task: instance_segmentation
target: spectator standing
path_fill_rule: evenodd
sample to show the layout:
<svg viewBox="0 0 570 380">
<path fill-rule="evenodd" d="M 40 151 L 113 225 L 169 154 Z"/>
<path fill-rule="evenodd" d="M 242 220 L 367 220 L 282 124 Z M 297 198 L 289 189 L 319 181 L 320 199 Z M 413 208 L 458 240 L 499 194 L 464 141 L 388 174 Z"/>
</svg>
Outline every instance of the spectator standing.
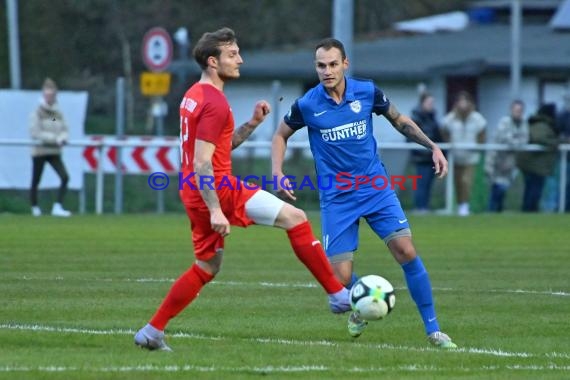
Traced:
<svg viewBox="0 0 570 380">
<path fill-rule="evenodd" d="M 31 210 L 33 216 L 37 217 L 43 215 L 38 203 L 38 188 L 42 175 L 45 164 L 49 163 L 55 171 L 59 177 L 61 182 L 57 195 L 57 199 L 52 208 L 51 215 L 61 217 L 67 217 L 71 216 L 71 212 L 64 209 L 62 205 L 67 189 L 69 178 L 67 171 L 61 158 L 62 148 L 66 143 L 68 139 L 68 128 L 62 113 L 59 108 L 57 102 L 57 85 L 52 79 L 46 78 L 42 87 L 42 96 L 39 107 L 34 111 L 30 118 L 30 134 L 32 139 L 40 143 L 34 146 L 32 152 L 32 179 L 30 192 Z"/>
<path fill-rule="evenodd" d="M 512 151 L 489 151 L 486 156 L 485 165 L 485 172 L 489 180 L 491 185 L 488 210 L 494 212 L 502 212 L 504 199 L 506 192 L 511 185 L 516 175 L 517 170 L 516 163 L 516 154 Z M 527 143 L 529 137 L 528 124 L 524 117 L 524 103 L 520 100 L 516 100 L 512 102 L 510 109 L 510 115 L 500 119 L 493 141 L 498 144 L 506 144 L 514 148 L 518 147 Z"/>
<path fill-rule="evenodd" d="M 432 156 L 431 152 L 425 149 L 413 150 L 411 156 L 416 168 L 416 174 L 420 177 L 417 182 L 417 187 L 414 195 L 415 211 L 418 213 L 424 213 L 428 212 L 430 208 L 431 190 L 435 174 Z M 412 112 L 411 119 L 419 126 L 426 136 L 434 142 L 438 143 L 442 141 L 439 125 L 436 118 L 436 114 L 434 106 L 435 98 L 429 93 L 425 92 L 420 95 L 419 104 Z"/>
<path fill-rule="evenodd" d="M 539 209 L 539 203 L 543 190 L 546 178 L 553 173 L 556 162 L 557 153 L 555 149 L 558 145 L 559 141 L 555 128 L 555 121 L 556 113 L 554 104 L 544 104 L 539 109 L 537 113 L 529 118 L 529 143 L 544 145 L 547 151 L 533 152 L 519 152 L 517 155 L 517 164 L 524 176 L 524 189 L 522 207 L 522 211 L 527 212 L 537 212 Z"/>
<path fill-rule="evenodd" d="M 444 140 L 453 143 L 485 143 L 487 121 L 480 113 L 476 111 L 475 103 L 472 96 L 468 92 L 462 91 L 458 95 L 455 101 L 452 111 L 445 116 L 442 127 L 442 136 Z M 480 159 L 480 153 L 476 151 L 464 150 L 457 150 L 453 152 L 454 156 L 454 182 L 458 206 L 458 215 L 467 217 L 470 213 L 470 206 L 469 202 L 474 178 L 475 168 Z"/>
</svg>

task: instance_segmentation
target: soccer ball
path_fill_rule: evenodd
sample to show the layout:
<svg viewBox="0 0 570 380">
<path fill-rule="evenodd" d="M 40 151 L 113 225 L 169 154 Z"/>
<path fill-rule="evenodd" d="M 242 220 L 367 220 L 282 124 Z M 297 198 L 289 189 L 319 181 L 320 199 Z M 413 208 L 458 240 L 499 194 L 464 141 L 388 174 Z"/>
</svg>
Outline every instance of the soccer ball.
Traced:
<svg viewBox="0 0 570 380">
<path fill-rule="evenodd" d="M 395 304 L 395 292 L 393 286 L 383 277 L 376 275 L 368 275 L 360 278 L 352 287 L 350 293 L 350 300 L 352 309 L 360 314 L 360 317 L 366 320 L 376 320 L 381 319 L 391 312 Z"/>
</svg>

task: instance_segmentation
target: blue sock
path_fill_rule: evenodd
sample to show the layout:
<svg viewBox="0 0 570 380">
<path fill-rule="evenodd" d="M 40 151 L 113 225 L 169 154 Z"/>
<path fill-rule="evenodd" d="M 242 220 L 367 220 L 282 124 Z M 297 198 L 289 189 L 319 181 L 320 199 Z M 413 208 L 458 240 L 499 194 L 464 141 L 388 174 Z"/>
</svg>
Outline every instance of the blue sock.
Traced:
<svg viewBox="0 0 570 380">
<path fill-rule="evenodd" d="M 432 295 L 432 290 L 428 274 L 419 255 L 411 261 L 402 265 L 408 288 L 412 298 L 415 302 L 424 324 L 427 335 L 440 330 L 437 320 Z"/>
<path fill-rule="evenodd" d="M 358 281 L 359 277 L 355 274 L 357 273 L 352 272 L 351 279 L 350 283 L 346 285 L 346 288 L 350 290 L 354 284 Z"/>
</svg>

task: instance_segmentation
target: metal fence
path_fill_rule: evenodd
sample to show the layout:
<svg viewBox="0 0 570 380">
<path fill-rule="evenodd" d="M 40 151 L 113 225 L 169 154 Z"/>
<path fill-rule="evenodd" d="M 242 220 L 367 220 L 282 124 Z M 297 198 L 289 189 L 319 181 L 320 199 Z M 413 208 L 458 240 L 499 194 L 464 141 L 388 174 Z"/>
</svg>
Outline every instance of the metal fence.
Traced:
<svg viewBox="0 0 570 380">
<path fill-rule="evenodd" d="M 454 153 L 461 150 L 480 151 L 546 151 L 543 146 L 535 144 L 529 144 L 518 147 L 514 147 L 506 144 L 463 144 L 441 143 L 440 148 L 445 150 L 449 165 L 449 170 L 445 185 L 445 214 L 452 214 L 453 210 L 454 188 L 453 178 L 454 172 Z M 121 167 L 120 156 L 120 147 L 179 147 L 179 141 L 165 141 L 161 142 L 153 141 L 146 141 L 133 142 L 117 140 L 105 140 L 101 141 L 85 140 L 72 140 L 66 145 L 78 147 L 96 147 L 101 158 L 105 147 L 118 147 L 118 158 L 117 167 Z M 558 212 L 563 213 L 565 209 L 567 174 L 567 159 L 570 149 L 570 144 L 562 144 L 558 145 L 560 167 Z M 96 173 L 95 200 L 95 214 L 103 214 L 104 177 L 102 159 L 99 163 Z M 414 143 L 398 142 L 382 142 L 379 146 L 380 150 L 412 150 L 423 149 Z M 0 139 L 0 146 L 28 146 L 37 145 L 36 141 L 25 139 Z M 260 148 L 271 149 L 271 141 L 246 141 L 239 148 Z M 310 144 L 306 142 L 289 142 L 287 147 L 294 148 L 308 149 Z M 119 184 L 123 174 L 121 170 L 117 170 L 116 174 Z M 122 202 L 121 194 L 115 193 L 115 202 Z M 157 203 L 161 203 L 161 192 L 157 191 Z M 156 207 L 159 213 L 162 208 L 160 204 Z"/>
</svg>

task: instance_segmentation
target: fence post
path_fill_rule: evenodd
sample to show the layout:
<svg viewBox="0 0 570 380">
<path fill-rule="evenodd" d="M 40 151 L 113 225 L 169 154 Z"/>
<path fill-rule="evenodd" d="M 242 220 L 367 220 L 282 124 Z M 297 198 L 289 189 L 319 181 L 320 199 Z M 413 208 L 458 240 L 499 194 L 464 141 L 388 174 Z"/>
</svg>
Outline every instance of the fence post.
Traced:
<svg viewBox="0 0 570 380">
<path fill-rule="evenodd" d="M 98 157 L 96 177 L 95 207 L 96 214 L 100 216 L 103 212 L 104 179 L 103 162 L 103 153 L 104 145 L 101 141 L 97 148 L 98 153 Z"/>
<path fill-rule="evenodd" d="M 567 176 L 567 160 L 568 150 L 562 149 L 560 151 L 560 167 L 559 190 L 559 199 L 558 206 L 559 204 L 558 213 L 565 213 L 566 201 L 566 184 L 568 179 Z"/>
<path fill-rule="evenodd" d="M 124 133 L 125 115 L 124 111 L 125 103 L 125 77 L 118 77 L 116 83 L 116 137 L 118 141 L 124 138 Z M 115 214 L 122 214 L 123 210 L 123 192 L 122 151 L 123 149 L 121 145 L 117 145 L 115 176 L 115 195 L 114 210 Z"/>
<path fill-rule="evenodd" d="M 164 190 L 156 190 L 157 196 L 157 208 L 156 212 L 159 214 L 163 214 L 165 211 L 165 207 Z"/>
<path fill-rule="evenodd" d="M 446 179 L 445 196 L 445 206 L 446 214 L 451 215 L 453 212 L 454 182 L 453 184 L 454 178 L 454 151 L 453 146 L 448 150 L 448 174 Z"/>
<path fill-rule="evenodd" d="M 78 197 L 78 201 L 79 205 L 78 206 L 79 210 L 79 214 L 81 214 L 82 215 L 86 213 L 86 198 L 85 179 L 85 174 L 82 173 L 83 177 L 84 177 L 83 181 L 83 185 L 79 191 Z"/>
</svg>

